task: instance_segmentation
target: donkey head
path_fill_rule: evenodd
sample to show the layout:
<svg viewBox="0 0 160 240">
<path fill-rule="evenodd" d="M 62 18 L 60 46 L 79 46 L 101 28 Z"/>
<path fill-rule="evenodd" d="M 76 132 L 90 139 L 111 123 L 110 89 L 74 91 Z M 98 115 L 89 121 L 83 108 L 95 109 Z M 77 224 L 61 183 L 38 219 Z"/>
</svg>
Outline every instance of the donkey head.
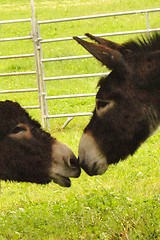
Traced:
<svg viewBox="0 0 160 240">
<path fill-rule="evenodd" d="M 48 133 L 42 129 L 40 124 L 29 116 L 29 115 L 18 103 L 6 100 L 8 101 L 0 101 L 0 179 L 7 180 L 22 181 L 38 183 L 44 184 L 49 182 L 53 180 L 56 184 L 57 183 L 62 186 L 67 187 L 71 185 L 70 177 L 79 177 L 81 171 L 76 157 L 69 147 L 68 147 L 54 138 Z"/>
<path fill-rule="evenodd" d="M 143 142 L 156 130 L 160 122 L 160 35 L 156 34 L 150 37 L 128 42 L 121 45 L 102 38 L 97 37 L 90 34 L 85 34 L 91 39 L 96 41 L 96 43 L 88 42 L 76 37 L 73 38 L 80 44 L 105 66 L 111 70 L 108 76 L 103 77 L 98 84 L 99 88 L 96 97 L 96 103 L 92 118 L 86 127 L 80 141 L 79 148 L 79 158 L 81 167 L 90 175 L 103 174 L 107 169 L 109 164 L 116 163 L 124 159 L 129 155 L 134 153 L 141 144 Z"/>
</svg>

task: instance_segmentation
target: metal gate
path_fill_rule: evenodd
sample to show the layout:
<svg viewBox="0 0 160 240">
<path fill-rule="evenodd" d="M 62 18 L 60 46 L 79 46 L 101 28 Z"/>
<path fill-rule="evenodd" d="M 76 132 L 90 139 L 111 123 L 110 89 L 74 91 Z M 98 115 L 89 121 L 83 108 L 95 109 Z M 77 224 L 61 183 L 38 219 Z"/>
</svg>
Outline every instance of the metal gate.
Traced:
<svg viewBox="0 0 160 240">
<path fill-rule="evenodd" d="M 57 25 L 65 23 L 65 24 L 73 22 L 73 23 L 84 22 L 88 20 L 93 21 L 91 20 L 96 19 L 97 23 L 101 18 L 105 21 L 111 18 L 113 22 L 115 20 L 113 19 L 127 16 L 128 19 L 134 16 L 138 18 L 139 15 L 145 24 L 145 28 L 132 30 L 112 32 L 96 33 L 95 35 L 103 37 L 116 37 L 125 36 L 136 35 L 144 33 L 148 33 L 155 31 L 159 31 L 160 29 L 151 25 L 151 14 L 153 13 L 160 14 L 160 8 L 156 9 L 152 9 L 114 13 L 70 18 L 59 19 L 39 21 L 35 17 L 34 2 L 31 0 L 32 18 L 26 19 L 5 21 L 1 21 L 0 24 L 14 24 L 22 22 L 29 22 L 31 27 L 31 35 L 29 36 L 14 38 L 10 38 L 0 39 L 0 42 L 5 41 L 23 41 L 28 40 L 32 41 L 34 48 L 34 52 L 33 53 L 8 56 L 1 56 L 0 60 L 10 59 L 17 58 L 35 58 L 35 71 L 19 72 L 1 73 L 0 78 L 9 76 L 28 75 L 34 75 L 37 80 L 37 87 L 33 88 L 20 89 L 10 90 L 1 90 L 0 94 L 12 93 L 35 92 L 37 93 L 38 102 L 39 104 L 35 106 L 23 106 L 27 108 L 40 109 L 41 113 L 42 123 L 43 127 L 49 128 L 49 123 L 50 119 L 57 118 L 63 118 L 67 119 L 62 127 L 64 127 L 75 117 L 84 116 L 88 116 L 92 114 L 90 111 L 68 112 L 52 113 L 53 108 L 49 106 L 52 101 L 52 106 L 54 106 L 54 103 L 61 100 L 74 101 L 74 99 L 91 98 L 95 96 L 95 92 L 87 93 L 82 92 L 67 94 L 64 92 L 59 93 L 55 95 L 50 89 L 54 88 L 55 82 L 59 82 L 56 86 L 64 81 L 69 81 L 73 79 L 77 82 L 79 79 L 96 78 L 108 74 L 107 72 L 99 73 L 101 72 L 89 73 L 85 73 L 81 74 L 75 70 L 76 74 L 67 74 L 52 75 L 51 71 L 46 75 L 47 69 L 50 69 L 49 64 L 52 63 L 52 65 L 56 67 L 57 62 L 63 65 L 66 62 L 86 59 L 90 59 L 92 55 L 75 55 L 67 54 L 63 55 L 63 50 L 57 57 L 54 53 L 54 44 L 59 43 L 62 47 L 62 45 L 66 46 L 69 42 L 73 41 L 72 36 L 62 37 L 56 37 L 50 38 L 43 36 L 43 27 L 48 28 L 48 33 L 53 25 L 55 30 Z M 46 57 L 45 51 L 48 48 L 50 52 L 52 49 L 53 53 L 48 57 Z M 85 38 L 85 36 L 81 36 L 79 37 Z M 78 81 L 78 86 L 80 83 Z M 49 83 L 49 86 L 46 84 Z"/>
<path fill-rule="evenodd" d="M 0 73 L 0 80 L 3 81 L 3 78 L 7 77 L 22 76 L 35 75 L 36 77 L 36 69 L 33 71 L 16 71 L 10 72 Z M 0 60 L 6 60 L 19 59 L 34 58 L 35 56 L 34 52 L 30 53 L 24 54 L 17 54 L 6 56 L 0 56 Z M 15 37 L 5 38 L 1 38 L 0 41 L 2 43 L 7 43 L 21 41 L 32 41 L 32 36 L 30 35 L 31 36 Z M 38 93 L 38 88 L 28 88 L 24 89 L 18 89 L 12 90 L 14 89 L 8 90 L 0 90 L 0 94 L 14 93 L 33 92 L 37 91 Z M 8 25 L 24 23 L 32 23 L 31 18 L 27 18 L 29 19 L 21 19 L 4 21 L 0 21 L 0 25 Z M 32 108 L 38 108 L 38 106 L 28 106 L 28 108 L 34 107 Z"/>
<path fill-rule="evenodd" d="M 50 25 L 55 25 L 60 23 L 84 21 L 88 20 L 96 19 L 97 23 L 101 19 L 106 19 L 110 18 L 114 20 L 115 16 L 117 18 L 124 16 L 126 16 L 129 18 L 132 16 L 136 17 L 141 16 L 145 24 L 145 29 L 140 29 L 128 31 L 116 32 L 99 34 L 95 34 L 98 36 L 105 37 L 117 36 L 132 35 L 136 35 L 140 34 L 145 33 L 149 34 L 151 32 L 160 30 L 160 28 L 151 27 L 150 20 L 151 20 L 150 15 L 157 12 L 160 14 L 160 9 L 149 9 L 147 10 L 143 10 L 124 12 L 113 13 L 109 14 L 105 14 L 89 16 L 85 16 L 70 18 L 41 21 L 37 21 L 38 25 L 38 32 L 39 36 L 40 50 L 41 54 L 40 55 L 41 59 L 40 60 L 42 68 L 42 79 L 44 86 L 45 91 L 44 92 L 43 99 L 45 108 L 44 121 L 47 127 L 49 127 L 49 119 L 54 118 L 59 118 L 66 117 L 68 118 L 63 127 L 71 120 L 75 117 L 91 115 L 91 112 L 85 112 L 58 114 L 48 114 L 48 101 L 53 101 L 61 99 L 69 99 L 80 98 L 92 97 L 95 96 L 95 93 L 82 94 L 82 93 L 66 95 L 49 95 L 47 90 L 46 83 L 48 81 L 52 81 L 54 85 L 54 81 L 73 79 L 91 78 L 98 77 L 102 76 L 108 73 L 99 73 L 81 74 L 71 75 L 48 76 L 47 78 L 45 75 L 45 63 L 60 61 L 58 62 L 66 61 L 73 61 L 77 59 L 82 59 L 91 58 L 91 55 L 83 55 L 75 56 L 77 55 L 69 56 L 71 55 L 47 58 L 43 57 L 42 51 L 45 44 L 60 42 L 64 42 L 73 41 L 72 36 L 57 38 L 44 39 L 40 37 L 41 33 L 42 33 L 41 29 L 43 25 L 50 27 Z M 85 36 L 80 36 L 81 38 L 85 38 Z"/>
</svg>

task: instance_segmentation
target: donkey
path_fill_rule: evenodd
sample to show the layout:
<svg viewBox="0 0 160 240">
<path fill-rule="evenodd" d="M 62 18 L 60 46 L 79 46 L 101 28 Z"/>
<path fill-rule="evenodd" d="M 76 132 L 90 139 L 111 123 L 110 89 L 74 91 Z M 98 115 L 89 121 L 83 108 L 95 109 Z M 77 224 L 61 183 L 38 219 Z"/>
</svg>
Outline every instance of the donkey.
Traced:
<svg viewBox="0 0 160 240">
<path fill-rule="evenodd" d="M 61 186 L 66 187 L 70 187 L 71 184 L 70 177 L 79 177 L 81 171 L 79 166 L 78 161 L 72 151 L 65 145 L 54 138 L 48 133 L 42 129 L 40 124 L 29 116 L 29 115 L 17 102 L 7 101 L 0 101 L 0 179 L 5 180 L 9 180 L 25 182 L 29 182 L 43 184 L 49 183 L 51 180 Z"/>
<path fill-rule="evenodd" d="M 155 33 L 150 36 L 139 38 L 135 41 L 131 40 L 123 44 L 119 44 L 90 34 L 85 35 L 96 42 L 96 43 L 85 41 L 77 37 L 73 38 L 80 44 L 105 66 L 112 71 L 101 79 L 98 84 L 99 89 L 96 95 L 96 102 L 92 117 L 89 123 L 84 130 L 79 145 L 79 157 L 80 165 L 86 172 L 89 176 L 104 174 L 110 164 L 118 163 L 119 161 L 127 158 L 127 156 L 132 155 L 139 147 L 158 127 L 160 123 L 160 33 Z"/>
</svg>

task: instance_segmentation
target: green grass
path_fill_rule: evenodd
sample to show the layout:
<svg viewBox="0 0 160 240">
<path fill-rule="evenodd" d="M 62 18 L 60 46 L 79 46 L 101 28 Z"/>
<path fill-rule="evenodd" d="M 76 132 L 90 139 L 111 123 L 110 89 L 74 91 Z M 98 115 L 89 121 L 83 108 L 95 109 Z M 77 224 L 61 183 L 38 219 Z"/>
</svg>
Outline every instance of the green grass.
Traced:
<svg viewBox="0 0 160 240">
<path fill-rule="evenodd" d="M 1 182 L 1 197 L 0 201 L 1 211 L 0 217 L 1 223 L 1 228 L 0 239 L 67 239 L 122 239 L 144 239 L 148 240 L 153 239 L 159 239 L 160 235 L 159 228 L 160 220 L 159 191 L 160 187 L 159 176 L 159 146 L 158 141 L 160 134 L 157 133 L 154 137 L 150 138 L 139 150 L 134 157 L 130 157 L 127 161 L 119 163 L 117 166 L 111 166 L 105 175 L 91 178 L 83 173 L 81 177 L 72 181 L 72 187 L 68 189 L 61 188 L 53 183 L 46 186 L 38 186 L 34 184 Z"/>
<path fill-rule="evenodd" d="M 98 240 L 143 240 L 160 240 L 160 149 L 160 133 L 158 130 L 133 156 L 118 164 L 110 167 L 108 171 L 102 176 L 89 177 L 83 171 L 80 178 L 72 180 L 72 186 L 68 190 L 53 183 L 46 185 L 39 185 L 27 183 L 0 182 L 0 240 L 28 240 L 32 239 L 39 240 Z M 100 0 L 96 2 L 92 0 L 65 0 L 45 1 L 35 0 L 37 20 L 41 20 L 116 12 L 159 7 L 159 1 L 135 1 L 121 0 L 106 1 Z M 104 19 L 74 22 L 46 26 L 42 26 L 41 36 L 44 38 L 65 37 L 76 35 L 82 35 L 86 32 L 99 33 L 144 28 L 145 14 L 140 17 L 125 17 L 110 19 Z M 50 130 L 53 135 L 70 146 L 76 154 L 80 137 L 84 128 L 89 121 L 89 117 L 80 117 L 72 120 L 66 129 L 61 128 L 66 119 L 51 119 L 50 124 Z M 53 76 L 100 72 L 107 70 L 93 59 L 45 64 L 45 76 Z M 96 85 L 99 78 L 87 79 L 47 82 L 48 95 L 57 95 L 92 92 L 96 92 Z M 30 18 L 30 1 L 20 0 L 0 0 L 0 20 Z M 86 99 L 57 100 L 49 102 L 49 114 L 88 111 L 92 111 L 94 104 L 94 98 Z M 45 44 L 43 53 L 45 58 L 71 55 L 86 54 L 85 50 L 73 41 L 63 43 Z M 29 87 L 37 87 L 35 76 L 13 77 L 0 78 L 0 89 L 17 89 Z M 33 59 L 15 60 L 0 60 L 0 72 L 29 71 L 35 69 Z M 0 43 L 0 55 L 6 55 L 22 53 L 33 53 L 33 47 L 31 41 Z M 30 34 L 30 24 L 8 25 L 0 25 L 1 38 L 26 35 Z M 0 95 L 1 100 L 8 99 L 16 100 L 23 105 L 38 105 L 38 94 L 8 94 Z M 159 27 L 159 14 L 154 12 L 151 16 L 151 27 Z M 29 110 L 32 116 L 40 120 L 40 110 Z M 126 40 L 128 36 L 113 38 L 119 42 Z"/>
</svg>

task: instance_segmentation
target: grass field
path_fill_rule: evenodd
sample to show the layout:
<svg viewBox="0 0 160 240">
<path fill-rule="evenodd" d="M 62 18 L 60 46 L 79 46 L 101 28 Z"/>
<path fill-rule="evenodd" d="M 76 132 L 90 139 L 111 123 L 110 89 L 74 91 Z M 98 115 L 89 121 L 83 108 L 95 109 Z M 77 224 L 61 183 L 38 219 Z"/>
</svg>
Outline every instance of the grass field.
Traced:
<svg viewBox="0 0 160 240">
<path fill-rule="evenodd" d="M 73 179 L 71 188 L 63 188 L 53 183 L 46 185 L 39 185 L 27 183 L 0 182 L 0 240 L 83 240 L 138 240 L 160 240 L 160 131 L 157 131 L 133 156 L 118 164 L 110 167 L 108 171 L 102 176 L 90 177 L 83 172 L 79 179 Z M 130 1 L 126 0 L 100 0 L 96 2 L 92 0 L 57 0 L 53 1 L 35 0 L 36 16 L 38 20 L 44 20 L 80 16 L 142 9 L 159 8 L 159 0 Z M 145 15 L 135 20 L 134 16 L 131 20 L 126 16 L 120 19 L 115 18 L 107 21 L 103 19 L 96 21 L 95 20 L 83 22 L 58 24 L 50 27 L 49 32 L 45 25 L 42 29 L 42 38 L 63 37 L 82 35 L 86 32 L 99 33 L 143 28 Z M 89 120 L 89 116 L 73 119 L 66 129 L 61 128 L 65 119 L 52 119 L 50 132 L 59 139 L 70 146 L 77 155 L 78 142 L 84 128 Z M 92 59 L 71 62 L 51 63 L 45 66 L 45 76 L 54 76 L 105 71 L 97 62 Z M 57 95 L 92 92 L 96 92 L 97 77 L 96 79 L 88 79 L 49 82 L 47 83 L 48 95 Z M 30 1 L 22 0 L 0 0 L 0 21 L 14 19 L 29 18 L 31 13 Z M 69 112 L 92 111 L 94 106 L 94 97 L 89 99 L 57 101 L 49 104 L 49 111 L 53 113 L 64 113 Z M 85 54 L 87 53 L 71 40 L 65 44 L 59 43 L 44 46 L 44 58 L 71 55 Z M 0 77 L 0 90 L 25 88 L 26 87 L 37 87 L 35 76 L 23 77 Z M 0 60 L 0 73 L 6 72 L 35 70 L 33 59 L 24 60 L 18 59 L 16 60 Z M 30 41 L 11 43 L 13 42 L 4 43 L 0 42 L 0 56 L 13 54 L 33 52 L 33 47 Z M 30 24 L 0 25 L 1 38 L 28 35 L 30 30 Z M 30 94 L 6 94 L 0 95 L 1 100 L 8 99 L 17 100 L 23 105 L 38 104 L 38 98 L 36 93 Z M 159 27 L 159 14 L 152 14 L 151 27 Z M 33 117 L 40 120 L 40 114 L 38 110 L 29 110 Z M 115 38 L 120 42 L 126 40 L 127 36 Z"/>
</svg>

